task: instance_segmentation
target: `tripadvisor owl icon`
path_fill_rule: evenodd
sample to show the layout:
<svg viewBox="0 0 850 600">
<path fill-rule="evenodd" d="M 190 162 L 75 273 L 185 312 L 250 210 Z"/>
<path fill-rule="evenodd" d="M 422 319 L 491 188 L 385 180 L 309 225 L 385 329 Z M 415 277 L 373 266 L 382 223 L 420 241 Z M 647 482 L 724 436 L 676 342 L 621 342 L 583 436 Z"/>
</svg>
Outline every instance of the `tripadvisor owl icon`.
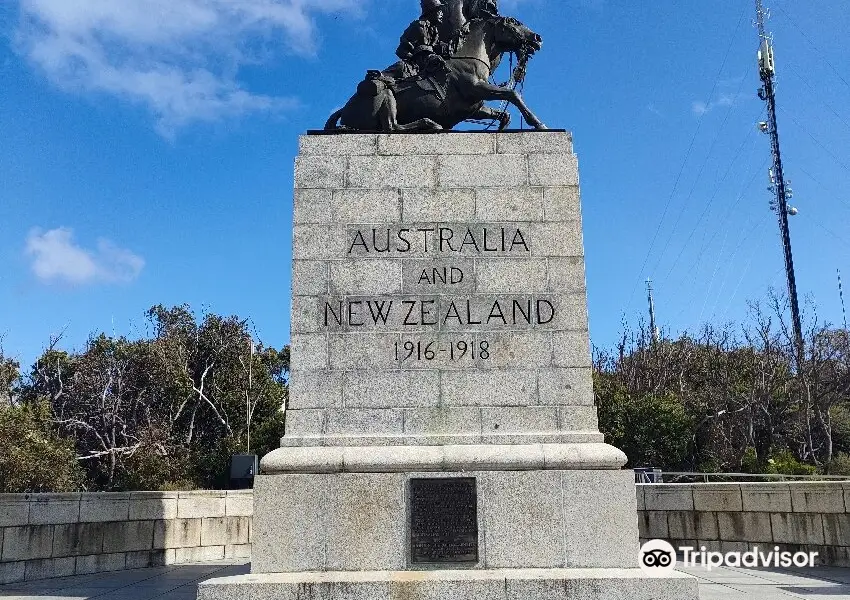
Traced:
<svg viewBox="0 0 850 600">
<path fill-rule="evenodd" d="M 667 577 L 674 571 L 676 564 L 676 552 L 672 545 L 665 541 L 656 539 L 649 541 L 642 546 L 639 552 L 639 565 L 643 572 L 651 577 Z"/>
</svg>

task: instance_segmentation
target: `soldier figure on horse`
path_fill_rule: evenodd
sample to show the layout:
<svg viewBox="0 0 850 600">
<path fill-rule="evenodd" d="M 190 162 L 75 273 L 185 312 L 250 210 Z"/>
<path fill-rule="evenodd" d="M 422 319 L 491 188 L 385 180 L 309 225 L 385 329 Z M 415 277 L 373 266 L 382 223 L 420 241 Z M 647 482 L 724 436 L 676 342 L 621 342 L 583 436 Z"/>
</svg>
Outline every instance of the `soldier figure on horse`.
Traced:
<svg viewBox="0 0 850 600">
<path fill-rule="evenodd" d="M 400 60 L 383 71 L 369 71 L 365 80 L 359 84 L 355 95 L 328 119 L 326 130 L 342 129 L 362 131 L 431 131 L 450 128 L 467 119 L 490 119 L 498 121 L 503 130 L 511 120 L 506 110 L 497 111 L 484 105 L 487 100 L 499 100 L 515 105 L 529 124 L 538 129 L 545 128 L 514 89 L 489 83 L 489 79 L 507 52 L 515 54 L 519 61 L 517 81 L 524 77 L 526 62 L 542 45 L 541 37 L 515 19 L 498 16 L 497 0 L 447 0 L 452 6 L 447 6 L 443 0 L 421 0 L 422 14 L 403 33 L 396 53 Z"/>
</svg>

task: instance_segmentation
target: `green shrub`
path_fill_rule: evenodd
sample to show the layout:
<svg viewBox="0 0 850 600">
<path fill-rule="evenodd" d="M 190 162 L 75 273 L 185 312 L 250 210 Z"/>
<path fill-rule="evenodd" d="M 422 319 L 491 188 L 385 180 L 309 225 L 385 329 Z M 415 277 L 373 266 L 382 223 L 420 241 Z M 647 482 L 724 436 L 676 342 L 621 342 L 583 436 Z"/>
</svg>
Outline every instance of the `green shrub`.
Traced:
<svg viewBox="0 0 850 600">
<path fill-rule="evenodd" d="M 800 462 L 789 449 L 783 449 L 774 453 L 768 461 L 767 467 L 764 471 L 769 474 L 800 475 L 813 475 L 817 473 L 816 467 Z"/>
<path fill-rule="evenodd" d="M 47 403 L 41 402 L 18 406 L 0 405 L 0 493 L 62 492 L 79 490 L 83 480 L 83 472 L 76 459 L 73 440 L 57 435 L 52 428 L 50 407 Z"/>
</svg>

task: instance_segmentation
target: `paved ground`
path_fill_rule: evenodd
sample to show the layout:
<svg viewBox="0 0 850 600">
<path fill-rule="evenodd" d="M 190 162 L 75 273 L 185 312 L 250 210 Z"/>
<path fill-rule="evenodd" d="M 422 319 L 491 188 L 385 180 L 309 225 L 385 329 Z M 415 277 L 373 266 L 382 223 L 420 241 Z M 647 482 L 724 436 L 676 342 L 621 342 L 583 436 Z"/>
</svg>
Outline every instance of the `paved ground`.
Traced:
<svg viewBox="0 0 850 600">
<path fill-rule="evenodd" d="M 198 565 L 184 565 L 61 578 L 27 583 L 0 585 L 0 598 L 13 600 L 194 600 L 198 582 L 211 578 L 247 573 L 248 565 L 229 562 L 218 562 Z M 786 600 L 790 598 L 801 598 L 823 600 L 850 600 L 850 569 L 820 568 L 802 570 L 776 569 L 746 569 L 720 568 L 708 572 L 701 568 L 682 569 L 700 579 L 701 600 Z"/>
</svg>

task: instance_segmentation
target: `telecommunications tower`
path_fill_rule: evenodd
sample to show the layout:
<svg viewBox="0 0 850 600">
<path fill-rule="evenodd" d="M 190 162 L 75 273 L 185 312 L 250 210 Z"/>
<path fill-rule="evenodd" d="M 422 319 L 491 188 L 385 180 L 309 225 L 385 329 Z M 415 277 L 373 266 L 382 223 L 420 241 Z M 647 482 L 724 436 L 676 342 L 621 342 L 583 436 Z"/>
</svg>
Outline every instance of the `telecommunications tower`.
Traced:
<svg viewBox="0 0 850 600">
<path fill-rule="evenodd" d="M 783 247 L 794 339 L 797 355 L 798 366 L 804 355 L 804 347 L 789 229 L 788 217 L 797 214 L 797 209 L 788 205 L 793 193 L 789 184 L 785 179 L 781 157 L 777 122 L 775 90 L 775 65 L 772 35 L 766 34 L 765 21 L 770 16 L 764 8 L 761 0 L 756 0 L 757 16 L 757 24 L 760 42 L 758 57 L 760 78 L 763 84 L 758 92 L 759 98 L 766 103 L 768 121 L 759 123 L 760 130 L 770 136 L 773 159 L 773 165 L 769 172 L 770 182 L 769 190 L 774 193 L 774 198 L 770 203 L 771 209 L 777 214 Z"/>
</svg>

